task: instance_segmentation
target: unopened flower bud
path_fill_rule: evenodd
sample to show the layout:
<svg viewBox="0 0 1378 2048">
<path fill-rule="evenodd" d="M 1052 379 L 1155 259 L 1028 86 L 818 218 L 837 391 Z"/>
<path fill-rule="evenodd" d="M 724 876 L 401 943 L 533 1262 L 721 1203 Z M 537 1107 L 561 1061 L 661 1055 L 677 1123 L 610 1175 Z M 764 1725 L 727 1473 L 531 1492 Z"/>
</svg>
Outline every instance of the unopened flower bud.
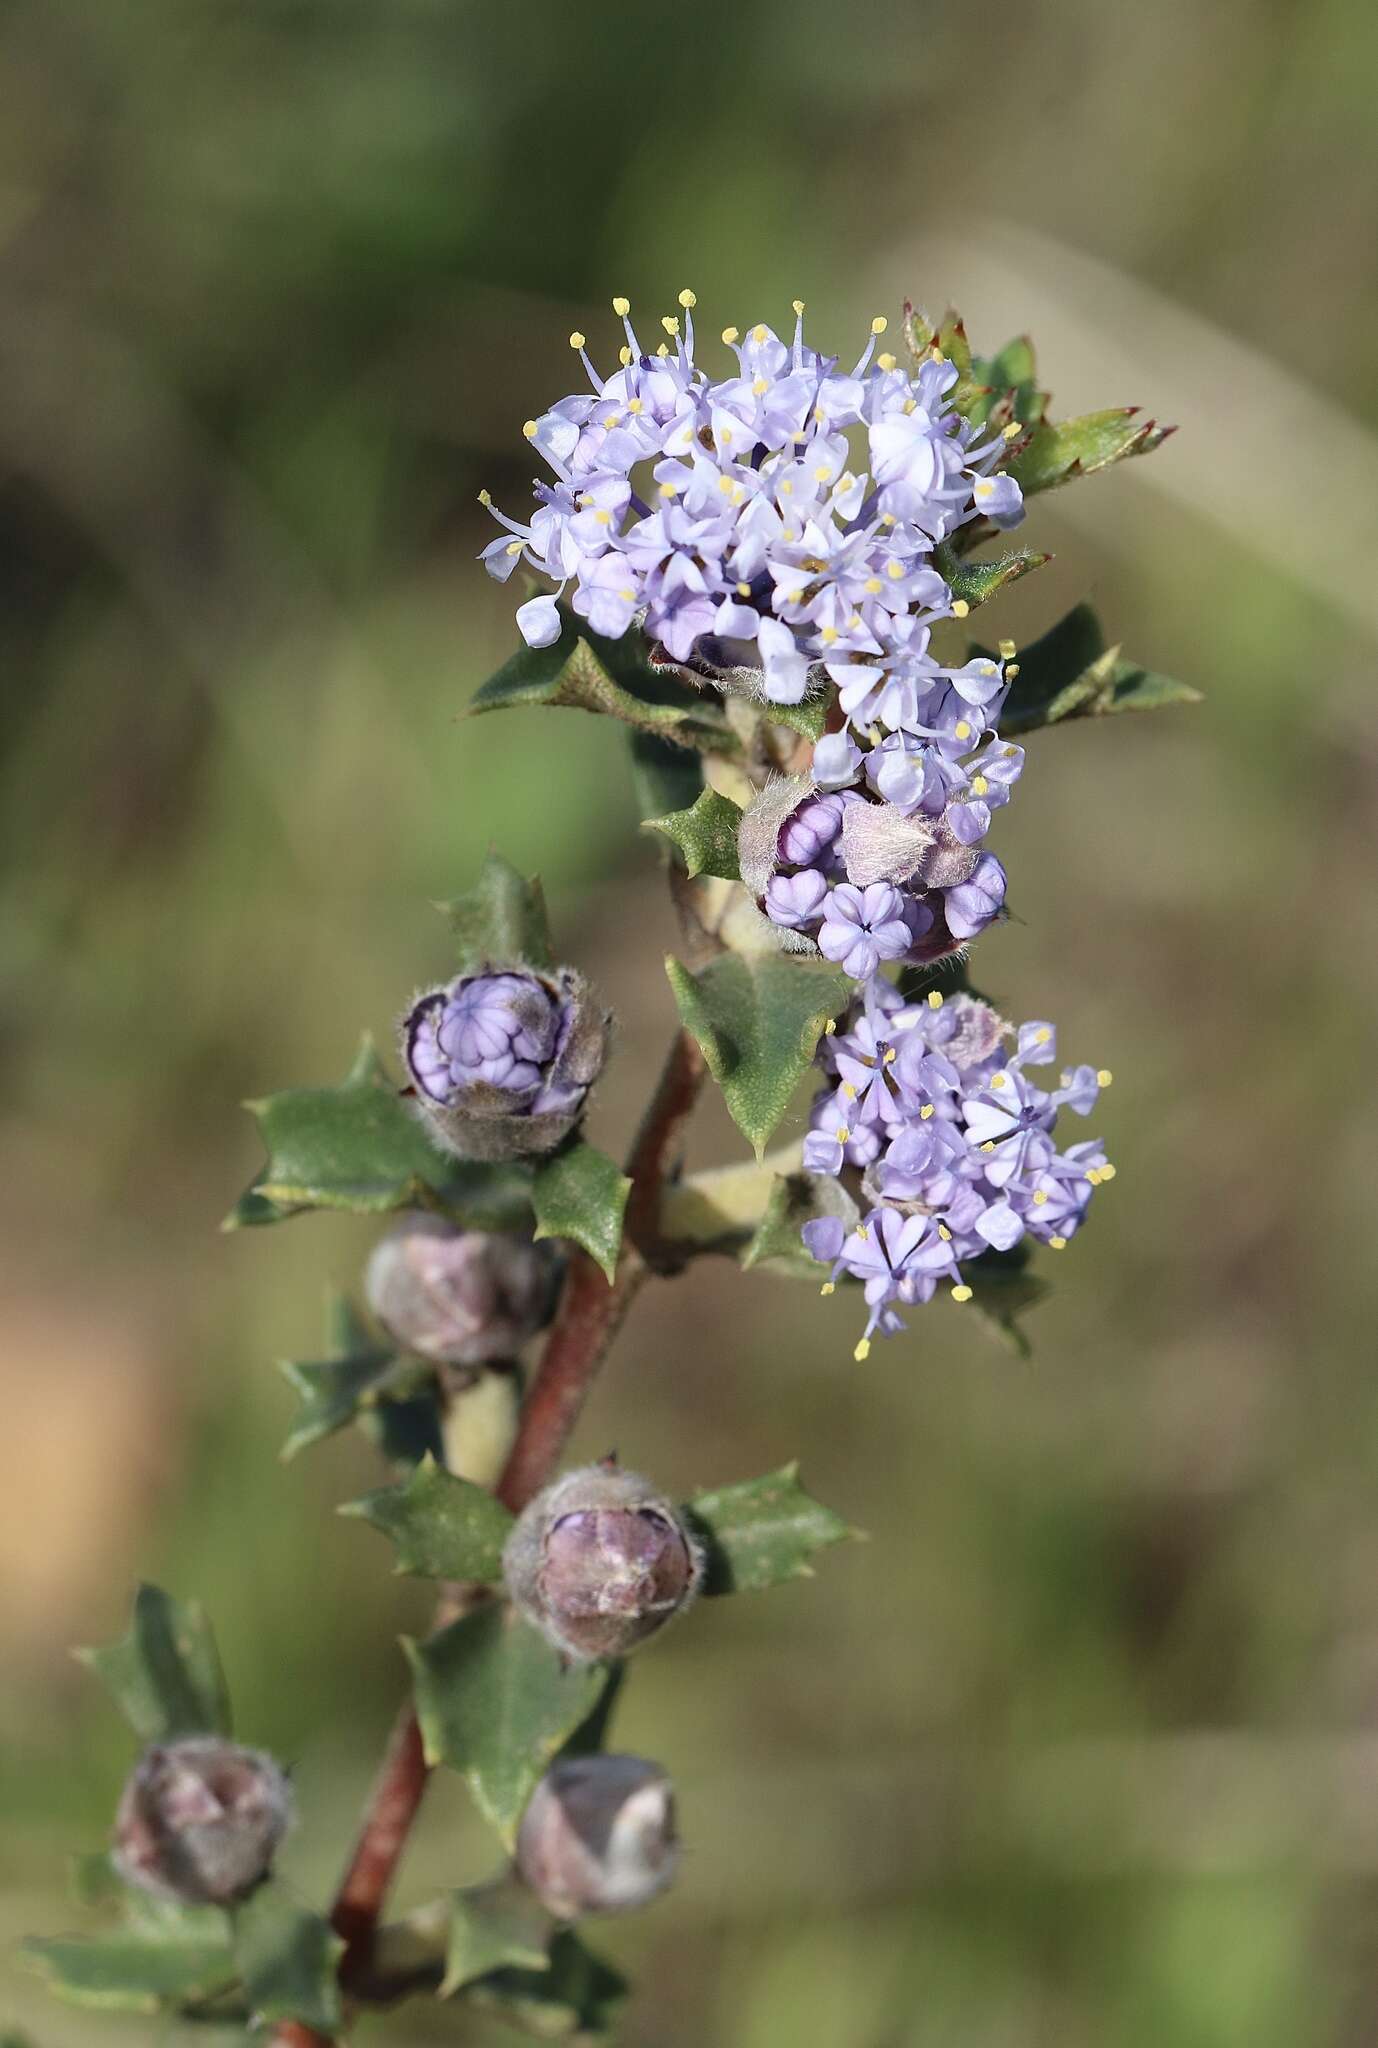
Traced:
<svg viewBox="0 0 1378 2048">
<path fill-rule="evenodd" d="M 702 1554 L 674 1505 L 645 1479 L 607 1461 L 569 1473 L 535 1497 L 517 1520 L 504 1551 L 504 1572 L 508 1591 L 526 1617 L 572 1660 L 587 1661 L 624 1655 L 692 1601 L 702 1577 Z"/>
<path fill-rule="evenodd" d="M 285 1775 L 271 1757 L 213 1736 L 197 1736 L 152 1746 L 144 1752 L 125 1786 L 116 1820 L 113 1859 L 123 1878 L 147 1892 L 189 1904 L 227 1906 L 245 1898 L 267 1874 L 292 1815 L 292 1793 Z"/>
<path fill-rule="evenodd" d="M 679 1859 L 673 1786 L 659 1766 L 630 1755 L 597 1754 L 556 1763 L 539 1783 L 523 1817 L 517 1838 L 516 1861 L 520 1876 L 552 1915 L 572 1921 L 586 1914 L 633 1910 L 649 1903 L 672 1883 Z"/>
<path fill-rule="evenodd" d="M 564 968 L 548 974 L 522 965 L 468 973 L 419 997 L 402 1023 L 402 1049 L 418 1107 L 438 1140 L 459 1157 L 491 1160 L 546 1153 L 555 1147 L 577 1123 L 606 1057 L 609 1021 L 580 974 Z"/>
<path fill-rule="evenodd" d="M 375 1247 L 366 1267 L 365 1290 L 372 1311 L 394 1339 L 408 1350 L 433 1361 L 470 1366 L 512 1357 L 546 1324 L 553 1309 L 560 1258 L 550 1243 L 534 1243 L 517 1235 L 460 1230 L 432 1214 L 406 1215 Z"/>
</svg>

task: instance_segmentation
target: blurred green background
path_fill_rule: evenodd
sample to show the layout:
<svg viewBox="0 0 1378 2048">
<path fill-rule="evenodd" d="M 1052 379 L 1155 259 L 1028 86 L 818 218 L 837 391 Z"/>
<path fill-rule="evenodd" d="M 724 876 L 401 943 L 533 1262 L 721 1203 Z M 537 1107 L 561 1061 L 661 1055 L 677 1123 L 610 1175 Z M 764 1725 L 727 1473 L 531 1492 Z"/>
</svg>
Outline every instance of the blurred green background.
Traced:
<svg viewBox="0 0 1378 2048">
<path fill-rule="evenodd" d="M 1116 1070 L 1098 1124 L 1121 1170 L 1031 1321 L 1035 1361 L 1021 1365 L 945 1303 L 854 1367 L 855 1304 L 714 1263 L 642 1297 L 580 1429 L 684 1491 L 802 1456 L 807 1481 L 874 1538 L 824 1560 L 816 1584 L 707 1610 L 638 1664 L 619 1739 L 675 1769 L 691 1850 L 678 1892 L 599 1943 L 640 1980 L 622 2035 L 635 2048 L 1272 2048 L 1368 2046 L 1378 2033 L 1378 1392 L 1374 1383 L 1374 1115 L 1378 355 L 1378 14 L 1362 0 L 1168 0 L 1149 10 L 1043 0 L 1013 11 L 806 1 L 508 8 L 429 0 L 12 0 L 0 16 L 0 670 L 4 1418 L 0 1431 L 0 2012 L 49 2048 L 181 2035 L 55 2007 L 12 1957 L 20 1933 L 75 1925 L 65 1861 L 104 1835 L 128 1742 L 65 1646 L 118 1634 L 136 1573 L 204 1597 L 218 1625 L 245 1736 L 296 1760 L 304 1814 L 287 1872 L 324 1898 L 404 1676 L 395 1636 L 424 1624 L 426 1589 L 391 1578 L 388 1545 L 330 1510 L 376 1479 L 367 1446 L 338 1440 L 287 1471 L 274 1460 L 292 1402 L 272 1360 L 316 1352 L 323 1287 L 352 1284 L 371 1231 L 329 1219 L 228 1238 L 216 1224 L 259 1161 L 242 1097 L 344 1074 L 361 1024 L 379 1031 L 448 955 L 428 900 L 463 887 L 489 839 L 547 876 L 562 942 L 614 999 L 622 1037 L 592 1135 L 620 1147 L 672 1023 L 658 958 L 674 935 L 615 729 L 573 713 L 457 722 L 471 689 L 512 647 L 511 600 L 477 569 L 480 486 L 517 508 L 530 470 L 518 423 L 568 387 L 570 327 L 613 356 L 612 292 L 651 316 L 692 283 L 706 333 L 810 304 L 811 338 L 846 355 L 875 311 L 956 301 L 980 347 L 1031 328 L 1061 411 L 1133 400 L 1183 429 L 1157 457 L 1038 503 L 1026 534 L 1059 558 L 1002 606 L 1000 628 L 1021 638 L 1088 594 L 1135 658 L 1201 685 L 1203 709 L 1043 735 L 998 837 L 1020 919 L 981 941 L 980 978 L 1016 1016 L 1057 1015 L 1066 1053 Z M 486 1867 L 489 1843 L 454 1780 L 437 1785 L 401 1883 L 403 1905 Z M 359 2033 L 391 2042 L 509 2038 L 458 2009 L 412 2007 Z M 700 1162 L 743 1149 L 714 1104 L 695 1143 Z"/>
</svg>

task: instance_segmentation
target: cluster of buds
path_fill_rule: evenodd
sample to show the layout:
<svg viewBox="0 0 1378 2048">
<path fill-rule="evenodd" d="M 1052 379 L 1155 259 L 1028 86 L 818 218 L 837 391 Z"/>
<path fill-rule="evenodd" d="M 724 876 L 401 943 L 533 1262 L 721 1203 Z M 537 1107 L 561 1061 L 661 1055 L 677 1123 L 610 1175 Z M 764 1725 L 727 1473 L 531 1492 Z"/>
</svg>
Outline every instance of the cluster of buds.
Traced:
<svg viewBox="0 0 1378 2048">
<path fill-rule="evenodd" d="M 278 1846 L 291 1821 L 293 1805 L 289 1781 L 271 1757 L 208 1734 L 155 1745 L 144 1751 L 126 1785 L 116 1818 L 113 1861 L 127 1881 L 156 1896 L 194 1905 L 230 1906 L 246 1898 L 268 1874 Z"/>
<path fill-rule="evenodd" d="M 679 1862 L 673 1785 L 660 1766 L 628 1754 L 596 1754 L 557 1762 L 541 1780 L 522 1818 L 516 1846 L 516 1865 L 521 1878 L 555 1918 L 571 1922 L 585 1915 L 633 1910 L 648 1904 L 671 1884 Z"/>
<path fill-rule="evenodd" d="M 451 1152 L 468 1159 L 493 1160 L 547 1153 L 581 1120 L 589 1091 L 601 1071 L 607 1052 L 609 1020 L 580 974 L 565 967 L 548 974 L 525 965 L 493 966 L 466 974 L 417 998 L 401 1024 L 402 1049 L 415 1103 L 434 1136 Z"/>
<path fill-rule="evenodd" d="M 462 1230 L 431 1214 L 406 1214 L 373 1250 L 365 1271 L 365 1292 L 373 1313 L 395 1341 L 409 1351 L 436 1364 L 470 1367 L 511 1360 L 551 1318 L 560 1274 L 560 1257 L 552 1244 L 516 1235 Z"/>
<path fill-rule="evenodd" d="M 504 1576 L 508 1592 L 522 1613 L 568 1658 L 579 1663 L 623 1655 L 657 1631 L 692 1601 L 703 1577 L 703 1552 L 677 1509 L 651 1482 L 608 1459 L 566 1474 L 535 1497 L 515 1522 L 504 1551 Z"/>
<path fill-rule="evenodd" d="M 944 1281 L 958 1302 L 972 1298 L 961 1262 L 1014 1247 L 1027 1235 L 1061 1251 L 1080 1227 L 1094 1190 L 1115 1176 L 1097 1139 L 1058 1148 L 1053 1132 L 1061 1109 L 1087 1116 L 1112 1076 L 1084 1065 L 1062 1073 L 1057 1089 L 1039 1088 L 1026 1071 L 1056 1060 L 1053 1025 L 1034 1021 L 1015 1030 L 986 1003 L 966 994 L 907 1003 L 890 982 L 870 981 L 844 1028 L 824 1038 L 818 1058 L 830 1084 L 816 1098 L 803 1163 L 809 1171 L 857 1180 L 867 1210 L 850 1233 L 837 1217 L 818 1219 L 804 1226 L 804 1242 L 814 1257 L 834 1267 L 825 1294 L 843 1273 L 862 1281 L 870 1314 L 856 1356 L 865 1357 L 873 1334 L 889 1335 L 904 1326 L 896 1307 L 929 1301 Z"/>
</svg>

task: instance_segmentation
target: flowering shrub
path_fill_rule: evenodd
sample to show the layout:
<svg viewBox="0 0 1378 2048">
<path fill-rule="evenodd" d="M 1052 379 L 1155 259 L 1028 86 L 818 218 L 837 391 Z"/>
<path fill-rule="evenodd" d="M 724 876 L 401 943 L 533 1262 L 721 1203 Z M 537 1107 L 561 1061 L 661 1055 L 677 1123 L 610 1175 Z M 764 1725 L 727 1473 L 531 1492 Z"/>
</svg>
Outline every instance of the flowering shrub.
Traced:
<svg viewBox="0 0 1378 2048">
<path fill-rule="evenodd" d="M 605 378 L 573 334 L 590 388 L 535 415 L 524 431 L 541 468 L 526 519 L 491 509 L 502 530 L 481 558 L 503 583 L 523 568 L 541 580 L 515 611 L 524 646 L 476 695 L 474 712 L 541 706 L 593 712 L 625 726 L 642 817 L 663 842 L 684 944 L 666 968 L 680 1024 L 624 1172 L 583 1134 L 590 1097 L 609 1064 L 612 1022 L 589 983 L 554 952 L 540 889 L 493 854 L 473 889 L 447 906 L 454 955 L 421 963 L 437 982 L 399 1009 L 400 1085 L 366 1042 L 342 1085 L 284 1091 L 256 1105 L 266 1162 L 229 1222 L 263 1227 L 315 1209 L 389 1216 L 361 1276 L 366 1309 L 336 1305 L 327 1358 L 286 1368 L 299 1399 L 287 1456 L 353 1424 L 370 1434 L 394 1477 L 347 1508 L 392 1540 L 400 1568 L 440 1583 L 434 1633 L 406 1646 L 412 1681 L 349 1867 L 328 1910 L 309 1908 L 272 1871 L 293 1801 L 274 1759 L 234 1744 L 215 1641 L 200 1611 L 144 1586 L 125 1639 L 86 1658 L 114 1692 L 141 1746 L 92 1881 L 115 1917 L 102 1932 L 30 1945 L 57 1990 L 78 2001 L 268 2029 L 281 2048 L 339 2041 L 358 2010 L 420 1992 L 500 2011 L 539 2037 L 606 2032 L 623 1985 L 576 1931 L 585 1916 L 647 1905 L 672 1881 L 679 1850 L 674 1787 L 661 1765 L 604 1749 L 625 1660 L 704 1599 L 796 1578 L 850 1527 L 805 1492 L 792 1465 L 681 1501 L 616 1462 L 556 1470 L 589 1386 L 639 1287 L 718 1251 L 854 1301 L 855 1358 L 943 1294 L 1022 1347 L 1020 1316 L 1046 1289 L 1041 1252 L 1065 1250 L 1115 1170 L 1090 1119 L 1111 1074 L 1059 1063 L 1052 1022 L 1012 1023 L 967 981 L 972 941 L 1004 915 L 1008 876 L 988 840 L 1027 763 L 1021 738 L 1066 721 L 1190 701 L 1195 692 L 1131 664 L 1081 605 L 1029 647 L 966 640 L 965 620 L 1047 556 L 988 550 L 1040 493 L 1159 446 L 1166 431 L 1124 409 L 1053 421 L 1026 341 L 977 360 L 954 314 L 936 326 L 907 306 L 896 354 L 880 318 L 850 369 L 805 343 L 801 304 L 788 341 L 764 324 L 722 333 L 724 376 L 697 361 L 691 291 L 648 348 L 621 298 L 618 366 Z M 493 1880 L 386 1922 L 386 1894 L 432 1768 L 461 1773 L 501 1849 Z M 683 1175 L 682 1132 L 711 1076 L 757 1162 Z M 542 1339 L 529 1384 L 520 1354 Z"/>
</svg>

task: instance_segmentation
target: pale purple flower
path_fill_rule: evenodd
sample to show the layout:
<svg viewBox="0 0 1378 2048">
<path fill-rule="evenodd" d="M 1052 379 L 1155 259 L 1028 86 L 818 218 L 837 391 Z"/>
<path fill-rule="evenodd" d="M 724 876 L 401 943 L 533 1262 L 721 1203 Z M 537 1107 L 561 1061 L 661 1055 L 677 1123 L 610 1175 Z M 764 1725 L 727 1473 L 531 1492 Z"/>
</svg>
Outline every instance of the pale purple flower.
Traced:
<svg viewBox="0 0 1378 2048">
<path fill-rule="evenodd" d="M 861 981 L 873 974 L 882 960 L 900 959 L 910 949 L 912 939 L 899 890 L 887 883 L 875 883 L 862 890 L 844 883 L 830 893 L 817 943 L 823 956 L 840 964 L 848 975 Z"/>
</svg>

